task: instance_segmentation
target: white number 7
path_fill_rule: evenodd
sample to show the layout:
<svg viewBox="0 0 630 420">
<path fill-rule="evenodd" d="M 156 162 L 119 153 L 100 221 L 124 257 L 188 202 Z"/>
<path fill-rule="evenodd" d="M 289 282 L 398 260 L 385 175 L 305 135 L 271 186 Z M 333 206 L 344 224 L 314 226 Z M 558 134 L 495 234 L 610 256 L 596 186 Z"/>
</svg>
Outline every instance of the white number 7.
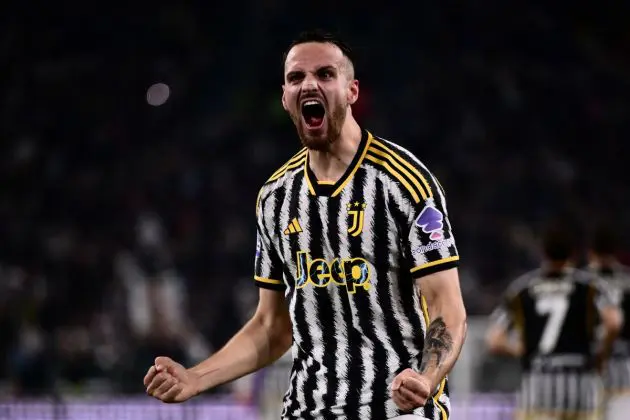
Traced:
<svg viewBox="0 0 630 420">
<path fill-rule="evenodd" d="M 555 350 L 566 316 L 569 306 L 569 301 L 567 296 L 559 295 L 552 295 L 548 296 L 539 297 L 536 302 L 536 310 L 539 315 L 549 315 L 539 343 L 539 350 L 541 354 L 547 354 Z"/>
</svg>

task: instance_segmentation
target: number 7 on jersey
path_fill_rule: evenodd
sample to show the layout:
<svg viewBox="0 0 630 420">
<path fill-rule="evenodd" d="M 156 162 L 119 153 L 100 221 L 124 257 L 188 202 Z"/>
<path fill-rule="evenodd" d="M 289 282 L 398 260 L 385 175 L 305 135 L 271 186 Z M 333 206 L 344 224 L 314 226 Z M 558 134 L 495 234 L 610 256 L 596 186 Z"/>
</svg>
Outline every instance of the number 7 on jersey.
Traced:
<svg viewBox="0 0 630 420">
<path fill-rule="evenodd" d="M 560 334 L 565 321 L 569 306 L 569 301 L 567 296 L 563 295 L 551 295 L 549 296 L 542 296 L 537 299 L 536 304 L 536 311 L 539 315 L 548 316 L 538 347 L 541 354 L 549 354 L 555 350 Z"/>
</svg>

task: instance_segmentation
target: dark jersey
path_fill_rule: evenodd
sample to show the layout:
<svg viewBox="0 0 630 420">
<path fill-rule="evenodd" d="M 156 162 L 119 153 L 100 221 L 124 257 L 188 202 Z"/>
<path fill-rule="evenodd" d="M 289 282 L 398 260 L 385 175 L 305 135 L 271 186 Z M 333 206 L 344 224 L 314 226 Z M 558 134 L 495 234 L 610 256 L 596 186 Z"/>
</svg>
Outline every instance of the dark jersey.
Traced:
<svg viewBox="0 0 630 420">
<path fill-rule="evenodd" d="M 601 380 L 594 370 L 594 349 L 596 342 L 595 329 L 599 311 L 605 306 L 614 305 L 611 296 L 601 279 L 586 271 L 569 269 L 553 274 L 540 269 L 526 274 L 514 282 L 507 291 L 501 304 L 493 314 L 493 321 L 509 329 L 516 329 L 524 346 L 524 354 L 521 359 L 524 372 L 519 400 L 520 408 L 529 413 L 552 412 L 593 413 L 599 409 L 602 387 Z"/>
<path fill-rule="evenodd" d="M 448 217 L 444 192 L 432 173 L 409 152 L 397 145 L 364 132 L 357 154 L 344 175 L 335 184 L 319 182 L 308 166 L 308 150 L 303 149 L 276 172 L 261 189 L 257 204 L 258 236 L 255 269 L 256 285 L 285 293 L 293 323 L 293 363 L 289 387 L 284 399 L 283 419 L 387 419 L 401 414 L 390 397 L 390 385 L 395 376 L 406 368 L 419 369 L 427 323 L 426 308 L 415 290 L 414 278 L 456 266 L 459 259 Z M 425 406 L 414 412 L 429 419 L 446 419 L 450 404 L 445 380 Z"/>
<path fill-rule="evenodd" d="M 514 282 L 506 293 L 503 302 L 493 315 L 494 320 L 518 331 L 520 335 L 525 351 L 522 361 L 524 370 L 545 370 L 548 366 L 549 361 L 560 360 L 559 356 L 573 356 L 575 359 L 567 358 L 567 364 L 574 365 L 580 360 L 583 368 L 591 369 L 593 360 L 592 354 L 595 341 L 595 329 L 599 311 L 603 305 L 613 305 L 612 296 L 599 278 L 586 271 L 570 269 L 551 275 L 540 269 L 526 274 Z"/>
</svg>

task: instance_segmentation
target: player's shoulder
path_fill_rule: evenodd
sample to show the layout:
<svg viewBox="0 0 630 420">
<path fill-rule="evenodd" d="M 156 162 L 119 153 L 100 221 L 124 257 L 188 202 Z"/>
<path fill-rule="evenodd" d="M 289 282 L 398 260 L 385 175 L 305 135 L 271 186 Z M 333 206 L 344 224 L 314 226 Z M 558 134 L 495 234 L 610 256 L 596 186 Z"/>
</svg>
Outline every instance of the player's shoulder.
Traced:
<svg viewBox="0 0 630 420">
<path fill-rule="evenodd" d="M 600 276 L 596 273 L 590 270 L 585 269 L 581 268 L 571 268 L 571 277 L 575 282 L 588 285 L 593 283 L 602 280 Z"/>
<path fill-rule="evenodd" d="M 588 287 L 601 288 L 607 288 L 609 281 L 605 276 L 603 276 L 597 271 L 587 267 L 583 268 L 572 268 L 572 280 L 577 283 Z"/>
<path fill-rule="evenodd" d="M 282 187 L 289 180 L 303 169 L 307 158 L 307 148 L 303 148 L 295 154 L 281 166 L 276 170 L 272 174 L 264 183 L 260 189 L 257 200 L 257 207 L 267 197 L 275 191 Z"/>
<path fill-rule="evenodd" d="M 517 277 L 511 282 L 506 290 L 505 295 L 508 297 L 514 297 L 519 295 L 537 283 L 542 277 L 542 269 L 535 269 L 526 272 L 522 274 Z"/>
<path fill-rule="evenodd" d="M 366 161 L 376 168 L 382 176 L 388 178 L 397 185 L 417 203 L 426 201 L 437 196 L 443 197 L 444 193 L 442 188 L 437 179 L 424 163 L 413 153 L 404 147 L 394 142 L 372 134 L 371 139 L 366 154 Z"/>
<path fill-rule="evenodd" d="M 606 281 L 597 273 L 587 269 L 581 268 L 571 268 L 571 281 L 579 287 L 584 289 L 588 289 L 603 290 L 608 288 Z"/>
<path fill-rule="evenodd" d="M 383 152 L 402 158 L 405 162 L 419 170 L 427 171 L 426 167 L 420 159 L 412 152 L 397 142 L 374 134 L 370 133 L 372 138 L 370 144 L 370 148 L 379 149 Z"/>
</svg>

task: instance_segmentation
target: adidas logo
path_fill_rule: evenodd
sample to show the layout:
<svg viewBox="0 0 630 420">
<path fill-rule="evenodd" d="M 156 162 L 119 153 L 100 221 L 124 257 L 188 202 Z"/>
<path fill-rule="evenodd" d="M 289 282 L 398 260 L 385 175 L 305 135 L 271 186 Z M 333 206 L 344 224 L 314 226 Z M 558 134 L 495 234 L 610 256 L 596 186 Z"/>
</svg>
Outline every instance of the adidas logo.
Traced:
<svg viewBox="0 0 630 420">
<path fill-rule="evenodd" d="M 302 229 L 297 219 L 298 218 L 294 218 L 289 225 L 284 231 L 283 233 L 286 235 L 302 232 Z"/>
</svg>

